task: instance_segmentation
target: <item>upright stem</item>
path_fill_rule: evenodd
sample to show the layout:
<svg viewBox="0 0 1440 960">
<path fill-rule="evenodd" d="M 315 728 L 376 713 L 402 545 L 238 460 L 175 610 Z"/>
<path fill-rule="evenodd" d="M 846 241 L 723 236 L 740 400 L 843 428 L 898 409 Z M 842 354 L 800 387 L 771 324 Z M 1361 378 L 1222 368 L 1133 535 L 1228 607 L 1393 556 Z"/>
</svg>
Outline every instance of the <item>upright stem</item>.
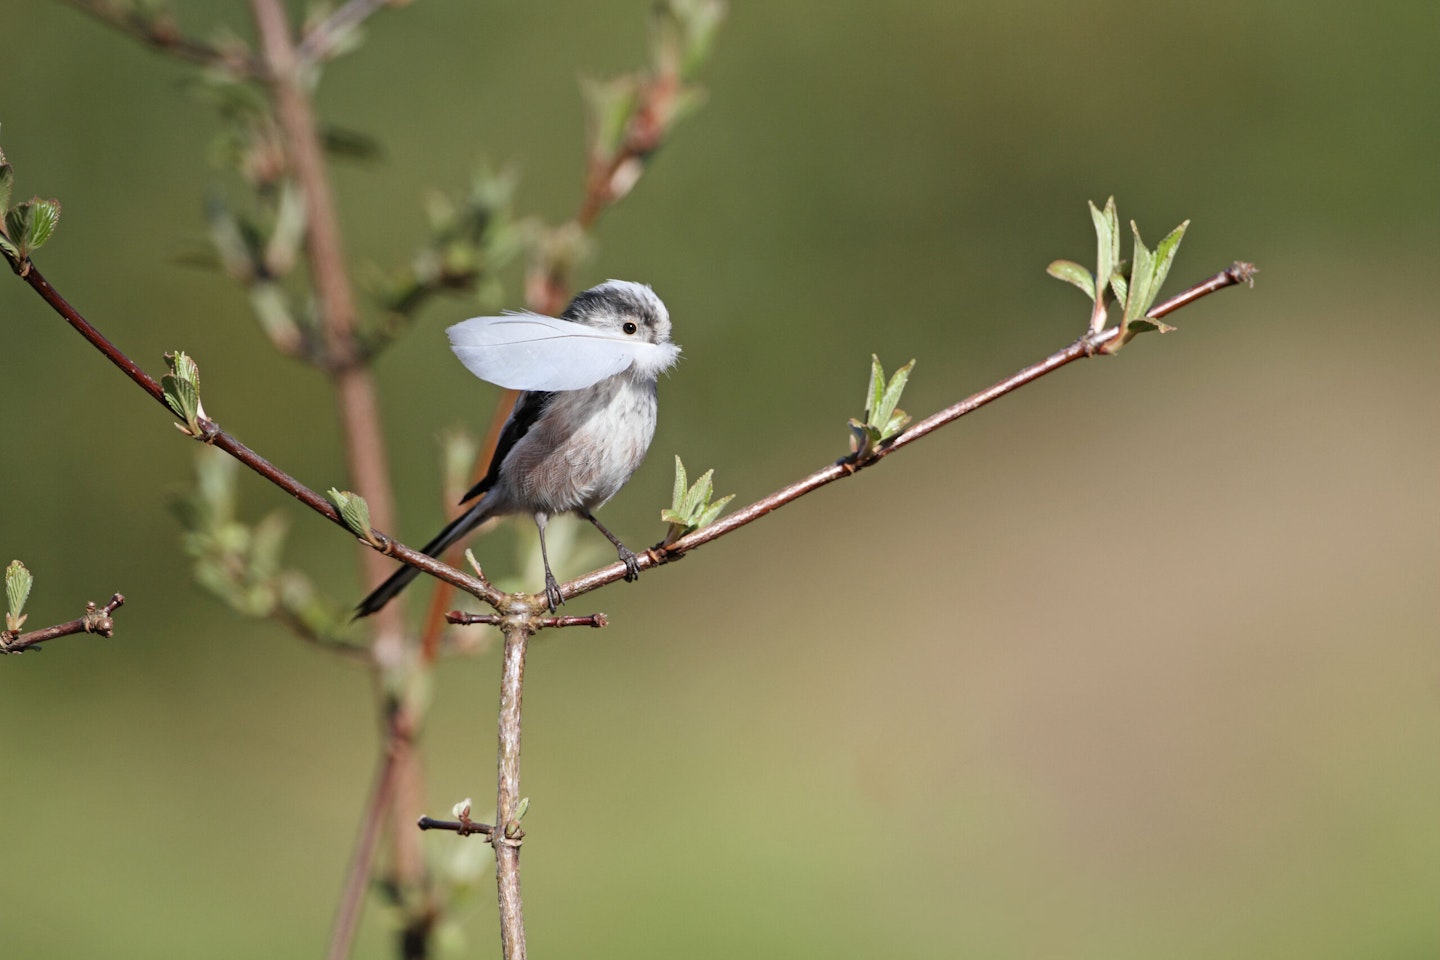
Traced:
<svg viewBox="0 0 1440 960">
<path fill-rule="evenodd" d="M 394 530 L 395 510 L 375 388 L 368 368 L 360 360 L 354 337 L 357 311 L 345 264 L 339 224 L 311 100 L 301 69 L 302 65 L 281 0 L 252 0 L 253 12 L 291 167 L 304 199 L 307 219 L 306 248 L 326 346 L 327 369 L 332 379 L 351 481 L 368 502 L 373 525 Z M 411 826 L 420 810 L 420 759 L 409 738 L 391 735 L 384 748 L 392 756 L 381 772 L 393 781 L 376 789 L 389 793 L 395 878 L 400 887 L 416 887 L 424 880 L 424 862 L 417 833 Z M 382 688 L 389 685 L 384 677 L 409 668 L 401 605 L 393 602 L 377 614 L 372 652 Z M 397 700 L 386 699 L 388 731 L 418 727 L 409 698 L 403 692 Z M 388 559 L 366 549 L 361 556 L 366 585 L 382 582 L 392 569 Z M 376 834 L 367 830 L 361 843 L 374 845 Z M 358 865 L 368 861 L 363 848 L 354 857 Z M 337 941 L 353 932 L 337 928 Z M 358 913 L 342 920 L 353 924 Z M 407 939 L 406 955 L 413 954 Z"/>
<path fill-rule="evenodd" d="M 351 478 L 368 503 L 373 524 L 380 529 L 395 529 L 393 499 L 373 382 L 366 367 L 358 362 L 354 334 L 357 311 L 344 260 L 339 224 L 310 97 L 299 73 L 300 62 L 280 0 L 252 0 L 254 14 L 271 80 L 278 118 L 285 133 L 289 159 L 304 199 L 307 218 L 306 244 L 326 345 Z M 366 551 L 363 555 L 367 583 L 380 583 L 392 569 L 385 558 Z M 376 615 L 379 635 L 400 635 L 400 610 L 392 604 Z"/>
<path fill-rule="evenodd" d="M 520 845 L 523 834 L 516 819 L 520 801 L 521 715 L 524 667 L 530 629 L 526 624 L 508 618 L 501 626 L 504 636 L 504 656 L 499 715 L 496 827 L 491 837 L 495 852 L 497 884 L 503 955 L 506 960 L 525 960 L 526 950 L 519 867 Z"/>
<path fill-rule="evenodd" d="M 336 915 L 326 960 L 344 960 L 349 957 L 361 909 L 369 882 L 374 852 L 377 845 L 384 811 L 391 807 L 395 783 L 395 766 L 399 758 L 398 737 L 392 736 L 389 748 L 383 752 L 368 808 L 362 820 L 361 835 L 356 844 L 351 865 Z"/>
</svg>

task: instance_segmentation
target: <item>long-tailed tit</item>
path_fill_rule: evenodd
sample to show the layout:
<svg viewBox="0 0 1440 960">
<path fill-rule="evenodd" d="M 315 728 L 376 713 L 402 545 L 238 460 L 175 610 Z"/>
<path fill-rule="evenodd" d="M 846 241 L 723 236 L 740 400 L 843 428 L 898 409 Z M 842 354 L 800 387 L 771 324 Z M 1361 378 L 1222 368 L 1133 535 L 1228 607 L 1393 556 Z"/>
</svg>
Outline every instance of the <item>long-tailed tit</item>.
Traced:
<svg viewBox="0 0 1440 960">
<path fill-rule="evenodd" d="M 461 499 L 480 501 L 448 525 L 422 549 L 436 557 L 488 518 L 515 513 L 531 513 L 539 530 L 548 604 L 552 613 L 563 599 L 545 553 L 545 528 L 550 516 L 573 511 L 596 526 L 616 547 L 629 581 L 639 577 L 636 556 L 593 515 L 627 482 L 644 459 L 654 432 L 657 413 L 656 380 L 678 360 L 679 348 L 670 342 L 671 324 L 667 310 L 648 285 L 612 280 L 578 294 L 558 319 L 529 313 L 470 319 L 448 328 L 452 351 L 479 378 L 521 392 L 501 433 L 486 476 Z M 359 604 L 357 618 L 375 613 L 416 577 L 419 569 L 405 565 Z"/>
</svg>

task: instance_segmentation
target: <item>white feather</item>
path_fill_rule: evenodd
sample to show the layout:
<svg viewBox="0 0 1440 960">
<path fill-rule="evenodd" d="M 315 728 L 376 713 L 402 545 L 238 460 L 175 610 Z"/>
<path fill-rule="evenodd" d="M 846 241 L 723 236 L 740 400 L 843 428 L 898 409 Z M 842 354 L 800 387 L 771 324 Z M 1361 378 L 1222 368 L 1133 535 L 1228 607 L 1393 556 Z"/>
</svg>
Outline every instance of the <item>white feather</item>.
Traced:
<svg viewBox="0 0 1440 960">
<path fill-rule="evenodd" d="M 447 329 L 453 351 L 468 370 L 481 379 L 512 390 L 557 391 L 581 389 L 636 365 L 639 371 L 652 377 L 672 365 L 679 351 L 672 343 L 658 344 L 580 323 L 533 314 L 471 318 Z"/>
</svg>

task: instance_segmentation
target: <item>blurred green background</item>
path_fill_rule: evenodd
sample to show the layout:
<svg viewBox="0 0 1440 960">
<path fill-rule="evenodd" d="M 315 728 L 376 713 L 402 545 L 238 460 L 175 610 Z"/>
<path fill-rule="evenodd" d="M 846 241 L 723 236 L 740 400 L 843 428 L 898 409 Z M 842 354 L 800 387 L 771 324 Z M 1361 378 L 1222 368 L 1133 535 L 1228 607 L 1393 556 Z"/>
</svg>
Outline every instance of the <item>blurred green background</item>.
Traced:
<svg viewBox="0 0 1440 960">
<path fill-rule="evenodd" d="M 869 357 L 918 364 L 903 406 L 923 416 L 1067 344 L 1083 329 L 1088 304 L 1042 271 L 1051 258 L 1093 259 L 1087 202 L 1113 193 L 1150 242 L 1192 217 L 1169 292 L 1243 258 L 1262 268 L 1255 290 L 1226 291 L 1176 315 L 1179 332 L 1066 370 L 678 564 L 571 605 L 610 613 L 610 630 L 546 635 L 533 649 L 526 692 L 524 881 L 531 948 L 537 956 L 1422 958 L 1440 956 L 1440 649 L 1436 277 L 1440 240 L 1440 5 L 1316 3 L 736 3 L 701 80 L 711 93 L 627 200 L 603 219 L 582 285 L 612 276 L 648 280 L 668 302 L 686 358 L 667 382 L 652 459 L 604 516 L 633 545 L 659 539 L 673 452 L 745 503 L 834 460 L 861 405 Z M 125 592 L 116 640 L 69 638 L 0 664 L 1 954 L 6 957 L 316 957 L 323 949 L 378 742 L 369 674 L 236 616 L 193 586 L 165 497 L 189 484 L 194 446 L 18 281 L 0 283 L 0 551 L 33 569 L 32 626 L 72 618 L 83 601 Z M 0 123 L 21 193 L 60 197 L 65 219 L 38 262 L 55 285 L 150 371 L 177 346 L 199 358 L 212 416 L 315 488 L 346 484 L 327 387 L 304 367 L 274 358 L 230 282 L 174 262 L 200 239 L 214 116 L 182 89 L 188 71 L 58 4 L 0 0 Z M 383 139 L 385 159 L 335 171 L 353 259 L 395 263 L 421 240 L 424 190 L 461 188 L 479 158 L 517 166 L 520 210 L 562 220 L 579 203 L 583 120 L 577 77 L 610 75 L 643 62 L 646 3 L 425 2 L 375 18 L 366 48 L 330 68 L 318 102 L 325 118 Z M 405 539 L 419 543 L 439 521 L 435 435 L 457 422 L 483 431 L 495 396 L 452 361 L 440 332 L 470 307 L 440 303 L 378 367 Z M 430 808 L 441 816 L 463 795 L 490 803 L 498 659 L 493 654 L 443 666 L 426 737 Z M 360 594 L 353 543 L 257 479 L 240 484 L 251 516 L 279 508 L 293 520 L 291 559 L 344 602 Z M 457 955 L 498 956 L 490 880 L 461 915 Z M 182 23 L 197 33 L 224 21 L 249 34 L 247 6 L 182 3 Z M 385 908 L 372 898 L 356 955 L 390 957 Z M 505 530 L 476 550 L 498 573 L 515 550 Z"/>
</svg>

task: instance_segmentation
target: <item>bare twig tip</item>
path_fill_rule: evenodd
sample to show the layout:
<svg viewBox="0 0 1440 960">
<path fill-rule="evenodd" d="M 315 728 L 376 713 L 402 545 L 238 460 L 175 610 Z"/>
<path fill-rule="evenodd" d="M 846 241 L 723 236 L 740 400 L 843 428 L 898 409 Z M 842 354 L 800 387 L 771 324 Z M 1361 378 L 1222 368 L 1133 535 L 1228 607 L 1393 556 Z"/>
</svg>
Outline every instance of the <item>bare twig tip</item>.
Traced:
<svg viewBox="0 0 1440 960">
<path fill-rule="evenodd" d="M 478 624 L 489 625 L 498 625 L 502 619 L 498 616 L 493 614 L 476 614 L 458 610 L 453 610 L 446 613 L 444 617 L 447 622 L 458 625 L 474 625 Z"/>
<path fill-rule="evenodd" d="M 454 832 L 461 836 L 476 834 L 491 836 L 494 832 L 494 828 L 488 824 L 472 821 L 467 818 L 459 820 L 440 820 L 426 816 L 421 816 L 417 821 L 416 825 L 421 831 L 440 830 Z"/>
</svg>

